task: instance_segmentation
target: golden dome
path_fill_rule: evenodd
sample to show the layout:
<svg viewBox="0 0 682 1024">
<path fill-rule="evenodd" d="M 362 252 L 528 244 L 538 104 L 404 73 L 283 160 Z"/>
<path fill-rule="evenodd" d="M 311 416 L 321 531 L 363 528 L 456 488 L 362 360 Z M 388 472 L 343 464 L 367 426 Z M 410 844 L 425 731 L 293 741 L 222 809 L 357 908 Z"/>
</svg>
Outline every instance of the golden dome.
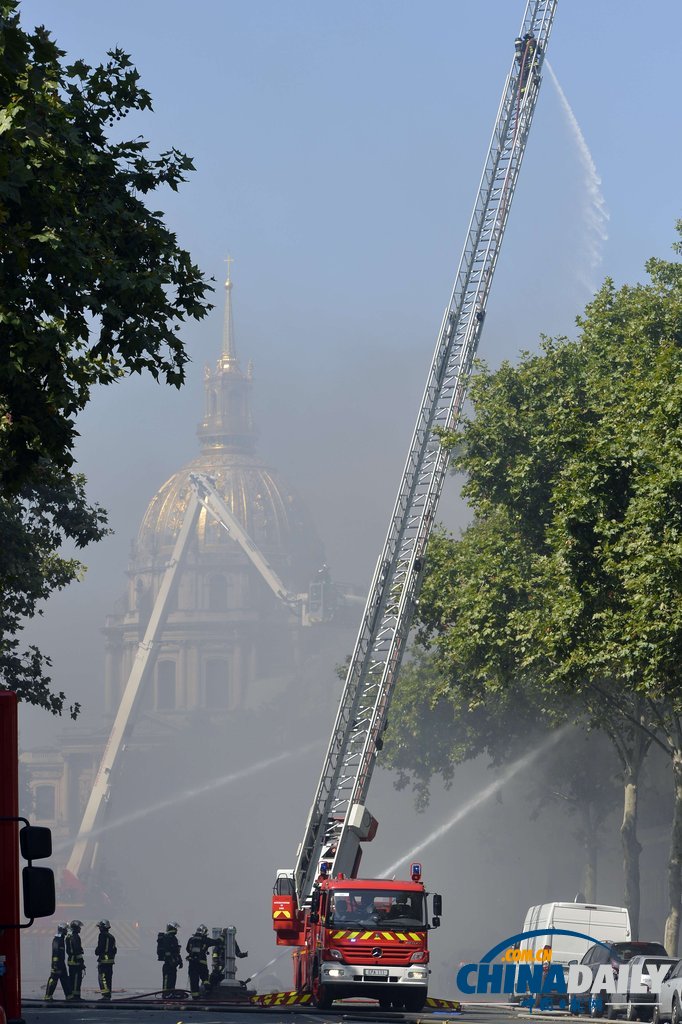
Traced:
<svg viewBox="0 0 682 1024">
<path fill-rule="evenodd" d="M 278 562 L 301 553 L 301 544 L 310 549 L 311 532 L 296 499 L 278 479 L 275 473 L 252 455 L 216 449 L 203 452 L 164 483 L 150 503 L 138 533 L 137 560 L 155 560 L 156 555 L 169 553 L 180 529 L 191 491 L 190 474 L 198 473 L 210 476 L 229 509 L 262 552 Z M 196 530 L 200 552 L 223 550 L 229 538 L 225 530 L 202 508 Z M 316 541 L 311 547 L 318 548 Z"/>
</svg>

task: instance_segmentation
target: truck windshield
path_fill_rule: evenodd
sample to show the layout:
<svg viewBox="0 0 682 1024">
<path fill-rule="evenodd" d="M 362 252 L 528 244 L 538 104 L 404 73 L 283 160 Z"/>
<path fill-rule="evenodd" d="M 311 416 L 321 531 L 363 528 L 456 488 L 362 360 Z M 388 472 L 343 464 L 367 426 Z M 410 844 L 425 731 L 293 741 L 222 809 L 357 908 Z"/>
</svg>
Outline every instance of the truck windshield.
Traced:
<svg viewBox="0 0 682 1024">
<path fill-rule="evenodd" d="M 424 894 L 418 892 L 375 890 L 364 889 L 355 891 L 337 891 L 332 894 L 326 923 L 331 926 L 374 928 L 378 926 L 385 928 L 424 929 Z"/>
</svg>

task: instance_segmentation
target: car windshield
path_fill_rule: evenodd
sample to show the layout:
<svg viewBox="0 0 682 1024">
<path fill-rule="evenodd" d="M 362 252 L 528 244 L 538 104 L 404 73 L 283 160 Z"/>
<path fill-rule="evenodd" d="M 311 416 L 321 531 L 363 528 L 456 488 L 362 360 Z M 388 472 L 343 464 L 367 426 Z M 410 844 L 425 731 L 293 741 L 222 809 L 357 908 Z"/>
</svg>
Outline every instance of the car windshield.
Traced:
<svg viewBox="0 0 682 1024">
<path fill-rule="evenodd" d="M 660 943 L 652 942 L 649 943 L 639 942 L 630 944 L 619 943 L 614 944 L 614 949 L 619 960 L 624 963 L 628 963 L 636 955 L 666 956 L 666 950 Z"/>
<path fill-rule="evenodd" d="M 425 928 L 424 915 L 424 893 L 395 890 L 364 890 L 353 891 L 336 891 L 332 893 L 327 918 L 327 925 L 348 927 L 421 929 Z"/>
</svg>

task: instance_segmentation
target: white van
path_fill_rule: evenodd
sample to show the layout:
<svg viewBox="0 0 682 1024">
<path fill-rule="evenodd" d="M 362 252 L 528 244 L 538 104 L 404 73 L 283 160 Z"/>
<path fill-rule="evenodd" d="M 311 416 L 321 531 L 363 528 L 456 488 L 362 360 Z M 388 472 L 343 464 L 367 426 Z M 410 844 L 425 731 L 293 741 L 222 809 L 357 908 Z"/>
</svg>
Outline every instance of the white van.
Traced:
<svg viewBox="0 0 682 1024">
<path fill-rule="evenodd" d="M 529 908 L 524 921 L 523 932 L 548 929 L 563 929 L 583 933 L 594 940 L 627 941 L 631 939 L 631 928 L 627 908 L 582 903 L 554 902 Z M 547 935 L 541 934 L 533 938 L 521 940 L 518 947 L 522 950 L 532 950 L 533 954 L 547 944 L 552 946 L 552 964 L 560 964 L 566 969 L 570 962 L 580 961 L 592 944 L 589 940 L 563 935 Z"/>
</svg>

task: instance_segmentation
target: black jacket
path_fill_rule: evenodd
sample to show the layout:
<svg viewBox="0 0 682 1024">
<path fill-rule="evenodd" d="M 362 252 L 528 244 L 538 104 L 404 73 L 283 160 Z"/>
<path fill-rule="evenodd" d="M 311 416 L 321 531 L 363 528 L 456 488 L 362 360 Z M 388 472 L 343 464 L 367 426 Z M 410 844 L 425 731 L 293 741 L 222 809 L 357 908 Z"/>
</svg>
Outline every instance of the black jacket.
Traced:
<svg viewBox="0 0 682 1024">
<path fill-rule="evenodd" d="M 64 967 L 66 962 L 65 939 L 64 935 L 57 934 L 53 937 L 51 955 L 53 968 L 56 967 Z"/>
<path fill-rule="evenodd" d="M 76 932 L 72 932 L 65 938 L 65 950 L 69 965 L 76 965 L 83 964 L 84 960 L 84 952 L 81 939 L 80 934 Z"/>
<path fill-rule="evenodd" d="M 115 939 L 112 934 L 101 929 L 95 951 L 99 963 L 113 963 L 116 957 L 117 949 Z"/>
</svg>

